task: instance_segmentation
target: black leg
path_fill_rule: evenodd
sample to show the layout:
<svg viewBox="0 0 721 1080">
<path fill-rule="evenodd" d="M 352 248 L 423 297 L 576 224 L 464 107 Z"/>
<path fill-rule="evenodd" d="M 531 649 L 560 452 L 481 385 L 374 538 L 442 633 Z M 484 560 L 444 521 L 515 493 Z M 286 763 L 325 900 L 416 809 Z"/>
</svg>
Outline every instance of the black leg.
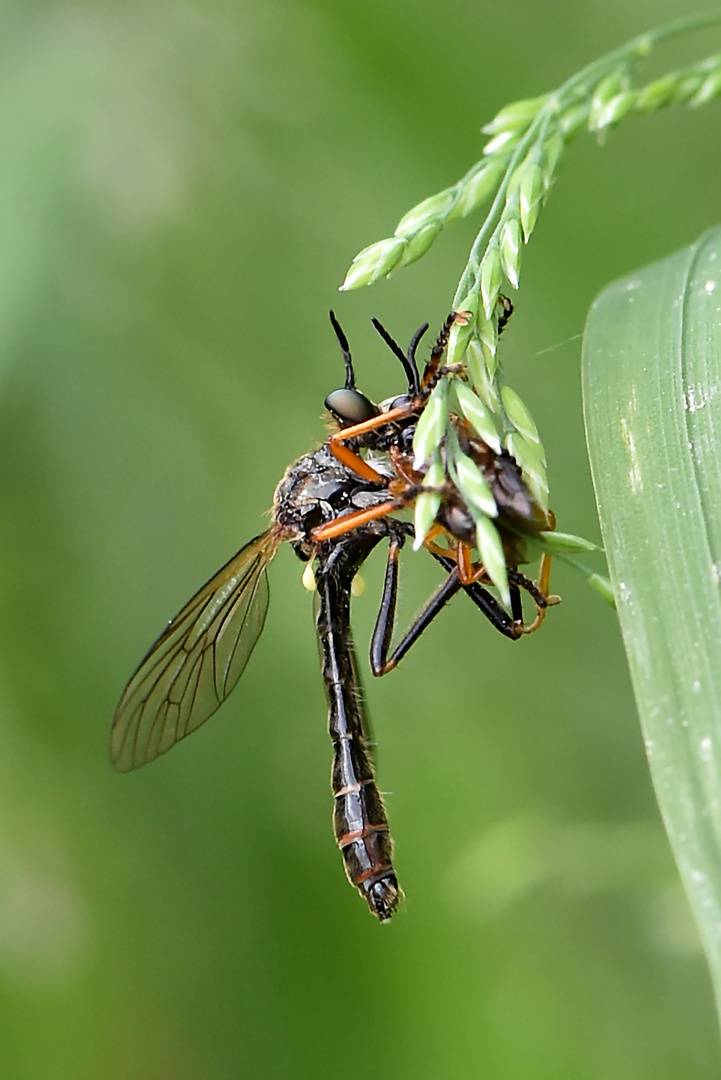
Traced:
<svg viewBox="0 0 721 1080">
<path fill-rule="evenodd" d="M 515 622 L 523 623 L 523 611 L 519 585 L 509 579 L 509 589 L 511 601 L 511 612 Z"/>
<path fill-rule="evenodd" d="M 424 371 L 422 382 L 422 390 L 425 395 L 429 394 L 438 380 L 438 370 L 449 339 L 450 332 L 456 318 L 456 312 L 451 312 L 447 317 L 432 350 Z"/>
<path fill-rule="evenodd" d="M 371 672 L 375 676 L 381 676 L 392 670 L 409 650 L 430 623 L 445 605 L 461 588 L 457 573 L 450 573 L 428 600 L 390 656 L 388 657 L 395 621 L 398 575 L 398 555 L 403 542 L 393 538 L 390 543 L 386 574 L 380 608 L 371 642 L 370 659 Z"/>
<path fill-rule="evenodd" d="M 489 591 L 476 582 L 466 586 L 462 586 L 465 592 L 498 631 L 512 640 L 518 640 L 522 635 L 522 631 L 514 617 L 508 613 Z M 457 566 L 453 559 L 431 552 L 434 556 L 449 573 L 450 577 L 455 570 L 457 577 Z"/>
<path fill-rule="evenodd" d="M 463 589 L 498 631 L 515 641 L 522 635 L 518 624 L 485 588 L 476 583 L 464 587 L 459 580 L 457 566 L 452 559 L 433 553 L 435 557 L 448 572 L 447 577 L 431 596 L 404 635 L 389 657 L 395 621 L 398 584 L 399 553 L 404 541 L 403 536 L 391 538 L 381 603 L 371 642 L 370 665 L 373 676 L 384 675 L 395 667 L 431 622 L 454 595 Z"/>
<path fill-rule="evenodd" d="M 517 593 L 520 588 L 528 593 L 534 601 L 539 609 L 545 609 L 548 605 L 547 597 L 543 593 L 533 581 L 516 569 L 509 569 L 508 572 L 509 581 L 512 589 L 515 587 Z"/>
</svg>

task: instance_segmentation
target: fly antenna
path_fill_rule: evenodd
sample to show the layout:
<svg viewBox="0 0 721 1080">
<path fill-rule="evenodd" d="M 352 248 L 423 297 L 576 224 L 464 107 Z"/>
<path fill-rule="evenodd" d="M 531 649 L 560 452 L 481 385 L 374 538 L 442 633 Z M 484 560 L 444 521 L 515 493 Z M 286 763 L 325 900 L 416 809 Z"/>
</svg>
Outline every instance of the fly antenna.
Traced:
<svg viewBox="0 0 721 1080">
<path fill-rule="evenodd" d="M 404 369 L 408 382 L 409 394 L 413 397 L 417 396 L 419 389 L 419 375 L 415 361 L 415 349 L 422 334 L 427 328 L 427 324 L 415 335 L 407 354 L 405 353 L 377 318 L 372 318 L 372 322 L 375 328 L 384 341 L 400 361 Z"/>
<path fill-rule="evenodd" d="M 345 334 L 336 318 L 332 309 L 329 313 L 330 319 L 332 325 L 340 346 L 344 361 L 346 370 L 346 376 L 345 389 L 351 390 L 355 390 L 355 378 L 349 344 Z"/>
<path fill-rule="evenodd" d="M 416 351 L 419 343 L 429 326 L 427 322 L 420 327 L 413 336 L 409 345 L 407 356 L 414 373 L 414 385 L 412 393 L 416 397 L 420 391 L 420 377 L 416 360 Z"/>
</svg>

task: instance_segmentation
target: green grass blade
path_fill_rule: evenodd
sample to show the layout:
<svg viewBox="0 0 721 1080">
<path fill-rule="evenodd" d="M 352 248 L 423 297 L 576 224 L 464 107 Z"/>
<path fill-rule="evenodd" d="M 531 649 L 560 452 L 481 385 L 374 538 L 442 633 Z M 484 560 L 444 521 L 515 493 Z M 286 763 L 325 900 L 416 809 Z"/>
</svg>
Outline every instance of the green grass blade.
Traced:
<svg viewBox="0 0 721 1080">
<path fill-rule="evenodd" d="M 697 244 L 608 287 L 596 300 L 589 315 L 584 342 L 584 393 L 588 443 L 600 516 L 619 615 L 657 797 L 680 871 L 702 934 L 717 995 L 721 1002 L 721 543 L 721 228 L 706 233 Z"/>
</svg>

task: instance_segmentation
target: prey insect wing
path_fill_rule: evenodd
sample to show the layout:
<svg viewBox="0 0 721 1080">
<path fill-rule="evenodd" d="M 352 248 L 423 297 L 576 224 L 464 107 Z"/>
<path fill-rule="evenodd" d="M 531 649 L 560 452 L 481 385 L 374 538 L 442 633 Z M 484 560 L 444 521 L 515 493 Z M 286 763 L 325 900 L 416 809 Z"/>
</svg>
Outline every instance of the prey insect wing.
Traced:
<svg viewBox="0 0 721 1080">
<path fill-rule="evenodd" d="M 202 587 L 171 622 L 149 651 L 128 683 L 114 715 L 111 737 L 111 759 L 120 772 L 130 771 L 156 758 L 204 723 L 220 706 L 238 681 L 262 631 L 269 601 L 266 569 L 276 552 L 282 538 L 273 530 L 268 530 L 248 543 Z"/>
</svg>

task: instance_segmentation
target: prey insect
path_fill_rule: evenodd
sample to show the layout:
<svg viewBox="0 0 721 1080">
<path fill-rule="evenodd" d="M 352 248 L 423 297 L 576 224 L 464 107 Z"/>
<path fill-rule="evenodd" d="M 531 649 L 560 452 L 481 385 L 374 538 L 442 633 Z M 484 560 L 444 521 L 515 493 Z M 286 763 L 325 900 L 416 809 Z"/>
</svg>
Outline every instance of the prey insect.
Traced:
<svg viewBox="0 0 721 1080">
<path fill-rule="evenodd" d="M 541 613 L 548 603 L 546 580 L 537 586 L 515 568 L 520 560 L 518 520 L 531 534 L 548 523 L 524 488 L 515 462 L 496 454 L 487 464 L 490 475 L 495 468 L 497 497 L 502 501 L 508 489 L 517 501 L 515 525 L 507 533 L 513 611 L 509 614 L 485 586 L 484 569 L 469 562 L 471 518 L 458 493 L 449 488 L 442 503 L 435 532 L 425 545 L 445 572 L 445 578 L 397 645 L 392 648 L 397 596 L 399 553 L 414 527 L 393 515 L 411 504 L 423 486 L 423 476 L 412 469 L 412 437 L 431 388 L 444 373 L 441 362 L 452 320 L 448 318 L 421 378 L 414 358 L 425 325 L 414 337 L 406 354 L 377 322 L 376 327 L 401 361 L 408 380 L 408 393 L 376 405 L 357 390 L 350 351 L 344 333 L 330 313 L 346 364 L 346 385 L 328 396 L 325 403 L 340 426 L 320 447 L 291 464 L 275 490 L 270 527 L 250 541 L 195 594 L 154 643 L 127 684 L 113 718 L 110 756 L 116 768 L 125 773 L 154 760 L 203 724 L 223 703 L 241 676 L 263 629 L 269 600 L 267 569 L 282 543 L 288 542 L 302 561 L 314 561 L 318 597 L 316 619 L 333 752 L 331 783 L 334 799 L 333 826 L 348 877 L 381 923 L 391 917 L 403 896 L 392 864 L 392 845 L 386 811 L 376 783 L 350 622 L 351 581 L 378 543 L 388 540 L 388 557 L 382 597 L 369 655 L 373 675 L 382 675 L 394 667 L 453 596 L 463 590 L 498 630 L 514 640 L 523 630 L 518 591 L 525 588 Z M 479 458 L 489 449 L 470 433 L 465 433 L 468 452 Z"/>
<path fill-rule="evenodd" d="M 352 522 L 357 526 L 412 505 L 425 488 L 427 465 L 418 469 L 413 462 L 412 446 L 418 420 L 434 387 L 442 377 L 458 375 L 458 367 L 442 367 L 441 362 L 453 323 L 466 321 L 453 311 L 446 319 L 421 378 L 415 359 L 417 347 L 429 324 L 424 324 L 414 336 L 406 354 L 377 319 L 372 320 L 377 330 L 402 363 L 408 379 L 408 394 L 389 399 L 377 407 L 355 389 L 347 339 L 331 313 L 331 318 L 343 353 L 348 374 L 345 389 L 332 393 L 325 401 L 340 423 L 340 428 L 327 442 L 333 455 L 370 481 L 383 479 L 368 459 L 359 458 L 358 449 L 387 451 L 396 474 L 388 484 L 388 501 L 352 515 L 345 515 L 315 531 L 324 540 L 343 534 Z M 550 555 L 542 553 L 538 586 L 518 569 L 527 559 L 527 540 L 556 527 L 553 513 L 545 511 L 532 496 L 513 457 L 506 450 L 494 451 L 460 416 L 451 415 L 452 434 L 459 451 L 471 460 L 484 477 L 492 493 L 498 515 L 495 524 L 502 542 L 508 577 L 513 622 L 509 628 L 504 610 L 497 605 L 485 613 L 499 631 L 514 639 L 537 630 L 550 606 L 560 598 L 550 595 Z M 465 586 L 477 581 L 492 583 L 482 563 L 473 564 L 471 554 L 476 541 L 476 521 L 447 471 L 434 527 L 423 544 L 431 553 L 450 558 L 457 564 L 460 583 Z M 529 625 L 524 624 L 520 591 L 532 596 L 537 615 Z M 502 332 L 514 309 L 510 301 L 501 295 L 498 334 Z M 444 456 L 449 452 L 446 440 L 440 448 Z M 440 538 L 446 542 L 441 548 L 436 541 Z"/>
</svg>

